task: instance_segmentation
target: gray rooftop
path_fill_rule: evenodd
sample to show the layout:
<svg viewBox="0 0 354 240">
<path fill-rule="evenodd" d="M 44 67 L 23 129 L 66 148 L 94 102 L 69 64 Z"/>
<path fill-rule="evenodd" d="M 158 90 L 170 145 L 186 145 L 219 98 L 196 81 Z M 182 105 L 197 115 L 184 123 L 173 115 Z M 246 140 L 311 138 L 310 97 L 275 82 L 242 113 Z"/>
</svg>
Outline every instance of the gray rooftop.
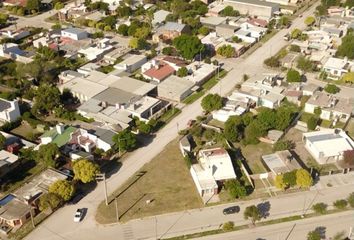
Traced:
<svg viewBox="0 0 354 240">
<path fill-rule="evenodd" d="M 224 2 L 228 2 L 233 3 L 231 2 L 239 3 L 255 5 L 258 5 L 270 7 L 278 7 L 279 9 L 279 4 L 275 3 L 268 2 L 264 1 L 254 0 L 227 0 Z"/>
<path fill-rule="evenodd" d="M 327 134 L 318 135 L 312 136 L 307 136 L 309 137 L 305 138 L 311 142 L 316 142 L 330 140 L 342 138 L 343 137 L 337 134 L 333 134 L 329 133 Z"/>
<path fill-rule="evenodd" d="M 112 147 L 114 144 L 114 143 L 112 139 L 113 139 L 113 137 L 116 133 L 110 130 L 105 129 L 101 128 L 97 128 L 95 132 L 94 133 L 95 135 L 99 137 L 99 138 L 107 143 L 109 143 Z"/>
<path fill-rule="evenodd" d="M 77 34 L 86 33 L 86 31 L 82 29 L 78 28 L 66 28 L 68 29 L 63 29 L 62 32 L 67 32 L 73 34 Z"/>
<path fill-rule="evenodd" d="M 130 102 L 137 96 L 133 94 L 117 88 L 114 88 L 110 87 L 105 90 L 94 96 L 93 98 L 102 102 L 105 102 L 111 105 L 121 104 L 125 104 Z"/>
<path fill-rule="evenodd" d="M 187 26 L 184 24 L 182 24 L 174 22 L 167 22 L 166 24 L 159 28 L 159 30 L 163 30 L 174 31 L 180 32 L 184 30 L 183 29 Z"/>
<path fill-rule="evenodd" d="M 0 98 L 0 112 L 1 112 L 11 107 L 11 105 L 9 101 L 5 100 Z"/>
</svg>

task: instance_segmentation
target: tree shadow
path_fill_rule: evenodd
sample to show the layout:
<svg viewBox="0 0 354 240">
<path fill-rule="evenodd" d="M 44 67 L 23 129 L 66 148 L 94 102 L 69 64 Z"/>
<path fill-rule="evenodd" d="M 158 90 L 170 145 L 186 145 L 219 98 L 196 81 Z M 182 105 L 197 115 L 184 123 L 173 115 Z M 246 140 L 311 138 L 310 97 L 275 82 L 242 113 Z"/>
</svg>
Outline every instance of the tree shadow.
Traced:
<svg viewBox="0 0 354 240">
<path fill-rule="evenodd" d="M 269 210 L 270 212 L 271 205 L 269 201 L 268 201 L 261 203 L 257 205 L 257 207 L 260 212 L 262 218 L 266 218 L 270 215 Z"/>
<path fill-rule="evenodd" d="M 321 239 L 326 239 L 326 227 L 322 226 L 318 226 L 320 227 L 316 227 L 315 231 L 319 233 L 321 237 Z"/>
</svg>

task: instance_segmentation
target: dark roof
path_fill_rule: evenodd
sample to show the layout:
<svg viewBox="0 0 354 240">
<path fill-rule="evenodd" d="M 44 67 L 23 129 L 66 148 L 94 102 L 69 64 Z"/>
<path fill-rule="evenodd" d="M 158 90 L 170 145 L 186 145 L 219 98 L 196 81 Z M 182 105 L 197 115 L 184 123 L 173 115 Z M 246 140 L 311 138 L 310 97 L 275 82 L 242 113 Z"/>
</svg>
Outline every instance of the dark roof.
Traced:
<svg viewBox="0 0 354 240">
<path fill-rule="evenodd" d="M 94 133 L 97 137 L 98 137 L 103 141 L 111 145 L 111 146 L 115 144 L 114 143 L 112 139 L 113 137 L 116 133 L 110 130 L 99 128 L 97 128 Z"/>
<path fill-rule="evenodd" d="M 93 98 L 102 102 L 106 102 L 111 105 L 120 104 L 125 104 L 130 102 L 137 95 L 121 90 L 122 89 L 114 88 L 110 87 L 98 94 L 93 97 Z"/>
<path fill-rule="evenodd" d="M 3 111 L 11 107 L 11 105 L 8 101 L 1 99 L 0 100 L 0 111 Z"/>
</svg>

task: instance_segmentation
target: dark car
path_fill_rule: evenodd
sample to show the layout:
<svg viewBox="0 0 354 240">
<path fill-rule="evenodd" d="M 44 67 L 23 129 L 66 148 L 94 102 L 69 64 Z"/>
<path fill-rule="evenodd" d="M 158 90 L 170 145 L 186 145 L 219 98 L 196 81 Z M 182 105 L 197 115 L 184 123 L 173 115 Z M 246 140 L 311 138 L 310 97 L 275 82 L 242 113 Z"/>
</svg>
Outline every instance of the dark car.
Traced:
<svg viewBox="0 0 354 240">
<path fill-rule="evenodd" d="M 238 213 L 240 211 L 240 207 L 238 206 L 233 206 L 231 207 L 226 208 L 223 210 L 223 214 L 226 215 Z"/>
</svg>

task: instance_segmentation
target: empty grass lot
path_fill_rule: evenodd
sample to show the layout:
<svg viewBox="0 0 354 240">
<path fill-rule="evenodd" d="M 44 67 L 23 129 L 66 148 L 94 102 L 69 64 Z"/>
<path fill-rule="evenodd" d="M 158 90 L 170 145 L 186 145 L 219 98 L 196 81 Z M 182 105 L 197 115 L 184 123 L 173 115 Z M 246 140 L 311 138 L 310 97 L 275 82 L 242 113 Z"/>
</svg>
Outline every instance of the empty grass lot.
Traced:
<svg viewBox="0 0 354 240">
<path fill-rule="evenodd" d="M 267 172 L 261 162 L 261 156 L 263 155 L 272 153 L 272 146 L 269 144 L 260 142 L 259 144 L 253 145 L 241 146 L 241 151 L 243 156 L 245 157 L 246 161 L 250 168 L 253 174 L 255 174 Z"/>
<path fill-rule="evenodd" d="M 136 175 L 132 177 L 120 188 L 116 190 L 110 199 L 114 199 L 117 195 L 118 208 L 121 221 L 127 221 L 133 219 L 187 209 L 202 207 L 203 205 L 185 162 L 179 150 L 178 141 L 174 140 L 166 146 L 164 151 L 163 151 L 141 169 L 140 177 Z M 99 223 L 106 224 L 116 222 L 115 204 L 112 200 L 107 207 L 103 201 L 99 206 L 97 212 L 96 219 Z M 153 200 L 150 204 L 146 204 L 146 200 Z"/>
</svg>

